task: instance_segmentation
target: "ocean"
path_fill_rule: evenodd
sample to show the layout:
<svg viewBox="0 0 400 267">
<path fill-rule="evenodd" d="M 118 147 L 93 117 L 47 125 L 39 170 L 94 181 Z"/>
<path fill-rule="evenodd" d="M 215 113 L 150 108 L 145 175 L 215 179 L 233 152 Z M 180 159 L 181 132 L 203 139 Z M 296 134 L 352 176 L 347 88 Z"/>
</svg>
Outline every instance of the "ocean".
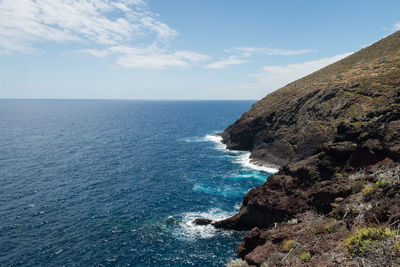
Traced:
<svg viewBox="0 0 400 267">
<path fill-rule="evenodd" d="M 97 100 L 0 100 L 0 266 L 223 266 L 231 259 L 236 258 L 236 249 L 246 232 L 217 230 L 210 226 L 193 226 L 192 220 L 199 217 L 222 220 L 238 211 L 244 194 L 250 189 L 263 183 L 273 170 L 256 167 L 250 164 L 247 152 L 228 151 L 213 134 L 220 132 L 251 107 L 254 101 L 137 101 Z"/>
</svg>

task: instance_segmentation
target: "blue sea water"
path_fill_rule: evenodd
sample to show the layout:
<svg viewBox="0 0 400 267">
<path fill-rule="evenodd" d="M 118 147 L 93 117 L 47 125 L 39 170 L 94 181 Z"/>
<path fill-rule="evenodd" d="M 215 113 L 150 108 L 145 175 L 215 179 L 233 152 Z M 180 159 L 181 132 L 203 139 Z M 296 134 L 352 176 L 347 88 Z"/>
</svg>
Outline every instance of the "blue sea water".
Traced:
<svg viewBox="0 0 400 267">
<path fill-rule="evenodd" d="M 195 226 L 190 222 L 197 217 L 221 219 L 235 213 L 238 209 L 244 194 L 250 189 L 263 183 L 270 174 L 248 168 L 240 164 L 244 154 L 224 150 L 222 145 L 211 141 L 206 136 L 222 130 L 252 106 L 253 101 L 122 101 L 58 100 L 0 100 L 0 265 L 23 266 L 111 266 L 115 265 L 132 266 L 222 266 L 231 258 L 236 258 L 236 248 L 244 236 L 244 232 L 216 230 L 211 226 Z"/>
</svg>

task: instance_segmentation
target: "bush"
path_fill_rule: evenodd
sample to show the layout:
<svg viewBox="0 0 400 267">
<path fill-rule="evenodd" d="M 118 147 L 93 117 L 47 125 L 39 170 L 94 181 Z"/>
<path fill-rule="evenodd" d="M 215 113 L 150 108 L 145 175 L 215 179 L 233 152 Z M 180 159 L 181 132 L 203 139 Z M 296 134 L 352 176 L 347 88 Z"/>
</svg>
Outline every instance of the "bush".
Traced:
<svg viewBox="0 0 400 267">
<path fill-rule="evenodd" d="M 295 246 L 295 241 L 293 240 L 288 240 L 284 242 L 283 247 L 283 251 L 288 252 L 292 250 Z"/>
<path fill-rule="evenodd" d="M 377 227 L 370 227 L 366 228 L 362 228 L 358 230 L 354 233 L 346 240 L 345 247 L 348 254 L 350 258 L 352 258 L 357 255 L 363 255 L 368 249 L 372 247 L 378 243 L 378 241 L 386 239 L 394 235 L 394 231 L 387 228 Z"/>
<path fill-rule="evenodd" d="M 394 247 L 400 254 L 400 240 L 397 240 L 394 245 Z"/>
<path fill-rule="evenodd" d="M 387 186 L 389 183 L 384 179 L 381 180 L 376 182 L 376 184 L 379 188 L 383 188 Z"/>
<path fill-rule="evenodd" d="M 310 261 L 311 257 L 311 256 L 310 252 L 305 252 L 300 255 L 300 259 L 305 262 L 308 261 Z"/>
<path fill-rule="evenodd" d="M 365 200 L 369 200 L 371 199 L 373 194 L 375 190 L 373 187 L 369 186 L 367 187 L 365 187 L 362 191 Z"/>
<path fill-rule="evenodd" d="M 325 226 L 325 230 L 329 233 L 333 233 L 334 232 L 334 228 L 329 224 Z"/>
</svg>

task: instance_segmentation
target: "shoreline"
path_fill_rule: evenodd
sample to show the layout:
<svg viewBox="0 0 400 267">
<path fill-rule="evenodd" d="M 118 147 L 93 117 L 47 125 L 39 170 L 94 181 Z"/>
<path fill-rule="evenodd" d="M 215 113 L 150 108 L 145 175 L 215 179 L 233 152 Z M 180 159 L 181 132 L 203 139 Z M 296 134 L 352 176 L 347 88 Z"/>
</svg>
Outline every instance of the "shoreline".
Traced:
<svg viewBox="0 0 400 267">
<path fill-rule="evenodd" d="M 247 168 L 272 174 L 278 173 L 280 166 L 275 165 L 264 161 L 251 158 L 251 152 L 249 151 L 230 150 L 222 141 L 223 140 L 220 132 L 215 134 L 210 134 L 205 136 L 204 138 L 209 141 L 216 143 L 219 147 L 216 148 L 226 152 L 231 153 L 240 154 L 235 161 L 235 163 L 239 164 Z"/>
</svg>

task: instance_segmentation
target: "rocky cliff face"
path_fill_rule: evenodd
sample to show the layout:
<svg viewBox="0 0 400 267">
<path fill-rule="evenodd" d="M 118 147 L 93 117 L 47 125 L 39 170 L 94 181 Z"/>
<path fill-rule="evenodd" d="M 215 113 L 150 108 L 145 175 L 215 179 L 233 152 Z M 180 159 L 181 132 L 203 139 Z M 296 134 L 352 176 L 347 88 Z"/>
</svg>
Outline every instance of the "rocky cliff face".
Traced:
<svg viewBox="0 0 400 267">
<path fill-rule="evenodd" d="M 226 129 L 222 134 L 223 140 L 230 149 L 251 151 L 253 159 L 282 166 L 305 158 L 313 154 L 316 148 L 322 144 L 333 141 L 339 124 L 344 121 L 360 121 L 370 114 L 395 103 L 398 85 L 398 75 L 400 60 L 400 33 L 398 32 L 342 60 L 288 85 L 268 95 L 257 103 L 237 121 Z"/>
<path fill-rule="evenodd" d="M 369 256 L 358 254 L 356 259 L 346 249 L 346 241 L 354 230 L 374 223 L 390 230 L 400 223 L 400 170 L 398 163 L 400 159 L 400 31 L 342 60 L 276 91 L 258 102 L 237 121 L 222 133 L 223 140 L 231 149 L 252 151 L 252 159 L 281 166 L 280 171 L 260 187 L 250 190 L 244 198 L 239 213 L 228 219 L 213 223 L 215 227 L 250 231 L 238 249 L 238 256 L 250 264 L 276 266 L 300 265 L 331 266 L 356 263 L 359 259 L 373 261 Z M 400 249 L 392 251 L 390 264 L 399 263 Z M 283 249 L 287 240 L 292 240 L 294 245 L 290 252 Z M 315 245 L 316 239 L 325 241 L 323 245 Z"/>
</svg>

